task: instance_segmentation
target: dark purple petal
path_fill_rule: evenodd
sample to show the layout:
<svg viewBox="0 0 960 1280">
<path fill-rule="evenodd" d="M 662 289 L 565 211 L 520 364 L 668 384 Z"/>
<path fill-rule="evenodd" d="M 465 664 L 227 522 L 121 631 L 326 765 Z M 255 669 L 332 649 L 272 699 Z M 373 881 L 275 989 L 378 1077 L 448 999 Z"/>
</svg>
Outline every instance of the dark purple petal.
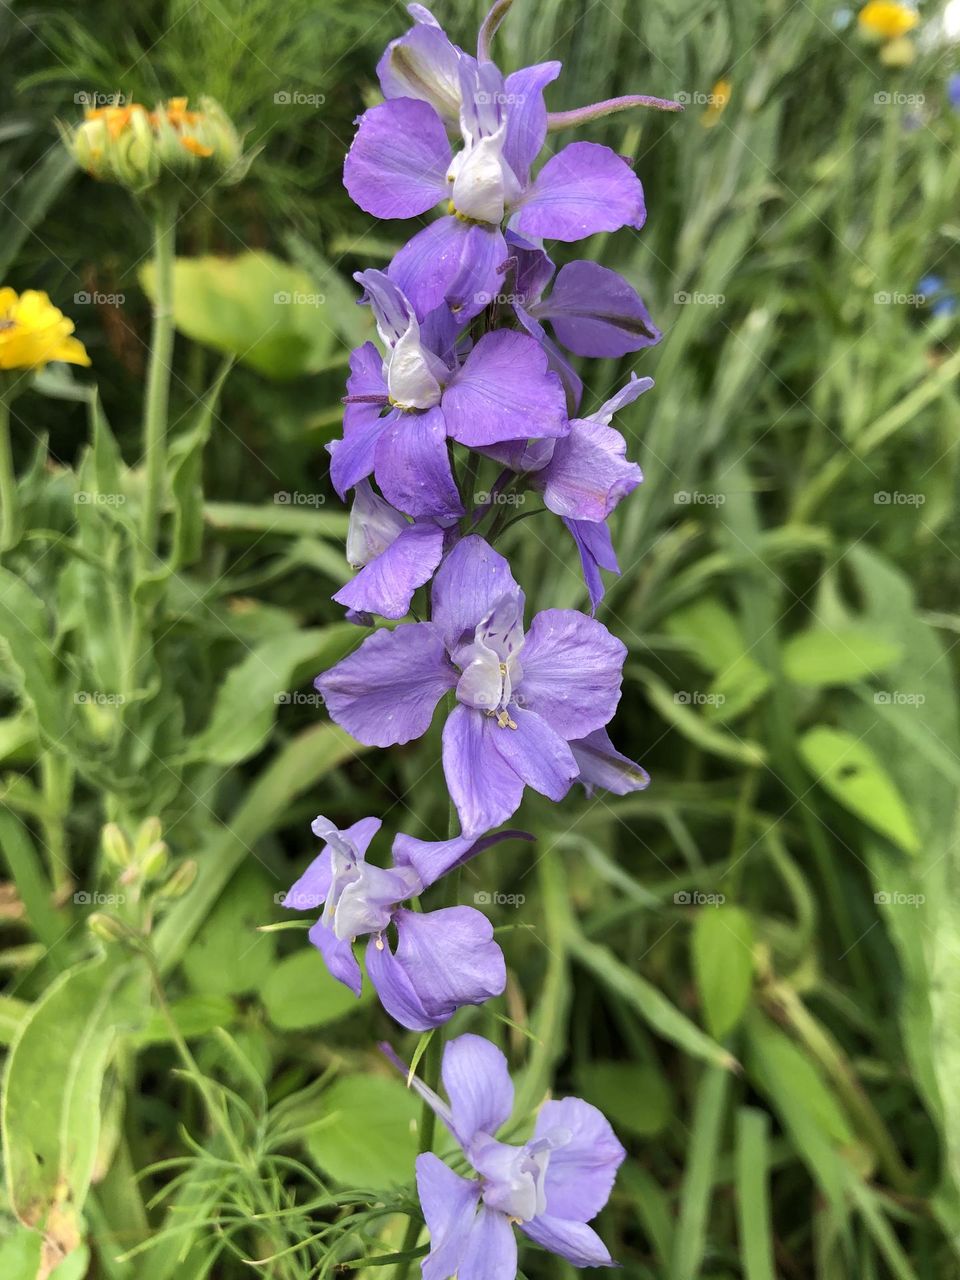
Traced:
<svg viewBox="0 0 960 1280">
<path fill-rule="evenodd" d="M 511 706 L 509 712 L 517 729 L 495 727 L 493 737 L 494 746 L 502 758 L 526 784 L 554 801 L 563 800 L 578 772 L 578 766 L 567 744 L 546 721 L 532 711 Z"/>
<path fill-rule="evenodd" d="M 639 765 L 615 749 L 605 728 L 599 729 L 583 738 L 569 743 L 580 770 L 577 781 L 582 782 L 589 795 L 597 786 L 614 794 L 623 795 L 644 789 L 649 785 L 650 779 L 646 771 Z"/>
<path fill-rule="evenodd" d="M 395 955 L 428 1016 L 443 1021 L 449 1019 L 458 1008 L 468 1004 L 477 1005 L 502 994 L 506 983 L 506 970 L 502 951 L 493 938 L 493 928 L 486 916 L 471 907 L 459 906 L 423 913 L 400 909 L 394 915 L 398 940 Z"/>
<path fill-rule="evenodd" d="M 617 1266 L 598 1234 L 586 1224 L 541 1214 L 531 1221 L 520 1224 L 520 1229 L 530 1238 L 547 1250 L 564 1258 L 577 1267 Z"/>
<path fill-rule="evenodd" d="M 309 941 L 320 951 L 331 974 L 359 997 L 362 989 L 362 974 L 354 954 L 352 943 L 349 939 L 339 939 L 332 930 L 319 921 L 308 932 Z"/>
<path fill-rule="evenodd" d="M 366 638 L 358 649 L 315 680 L 315 687 L 322 693 L 329 715 L 350 734 L 367 745 L 385 747 L 404 743 L 420 737 L 429 727 L 437 703 L 456 683 L 457 673 L 448 661 L 440 632 L 430 623 L 404 624 L 392 631 L 381 630 Z"/>
<path fill-rule="evenodd" d="M 559 378 L 549 370 L 546 356 L 536 341 L 527 335 L 512 331 L 500 330 L 483 336 L 468 356 L 459 372 L 445 390 L 442 402 L 448 433 L 462 444 L 477 447 L 525 437 L 562 436 L 568 429 L 565 398 Z"/>
<path fill-rule="evenodd" d="M 512 223 L 521 234 L 571 242 L 602 231 L 613 232 L 624 226 L 642 227 L 646 216 L 641 183 L 628 163 L 609 148 L 589 142 L 577 142 L 569 145 L 547 162 L 524 197 Z"/>
<path fill-rule="evenodd" d="M 515 291 L 525 306 L 531 306 L 538 301 L 555 273 L 555 265 L 543 248 L 523 238 L 513 230 L 508 229 L 505 238 L 508 254 L 516 260 L 516 269 L 513 282 Z"/>
<path fill-rule="evenodd" d="M 376 614 L 389 619 L 400 619 L 408 613 L 415 590 L 429 580 L 440 561 L 443 551 L 444 531 L 438 524 L 416 523 L 407 526 L 381 555 L 367 565 L 333 597 L 335 601 L 355 611 Z"/>
<path fill-rule="evenodd" d="M 604 595 L 605 589 L 599 569 L 603 568 L 615 573 L 620 572 L 609 529 L 605 523 L 564 519 L 564 523 L 574 539 L 580 555 L 582 570 L 594 613 Z"/>
<path fill-rule="evenodd" d="M 449 716 L 443 730 L 443 766 L 448 789 L 457 809 L 463 832 L 479 835 L 504 822 L 514 814 L 522 799 L 523 782 L 495 748 L 493 737 L 501 731 L 493 719 L 482 712 L 458 704 Z"/>
<path fill-rule="evenodd" d="M 538 487 L 542 486 L 545 506 L 560 516 L 578 520 L 603 521 L 620 501 L 640 484 L 643 478 L 640 466 L 625 459 L 625 439 L 615 429 L 590 420 L 573 419 L 568 436 L 558 441 L 549 465 L 537 477 Z"/>
<path fill-rule="evenodd" d="M 284 896 L 282 905 L 288 910 L 312 910 L 322 905 L 329 891 L 332 874 L 330 849 L 324 849 L 312 862 Z"/>
<path fill-rule="evenodd" d="M 533 619 L 521 657 L 523 670 L 518 699 L 526 709 L 535 712 L 566 740 L 578 739 L 603 726 L 612 718 L 619 700 L 623 665 L 627 652 L 625 646 L 598 621 L 574 610 L 549 609 L 540 613 Z"/>
<path fill-rule="evenodd" d="M 430 1253 L 422 1264 L 422 1280 L 447 1280 L 458 1271 L 475 1218 L 481 1190 L 476 1180 L 464 1178 L 453 1172 L 433 1153 L 423 1153 L 416 1158 L 416 1180 L 419 1199 L 430 1235 Z"/>
<path fill-rule="evenodd" d="M 512 472 L 536 472 L 546 467 L 552 457 L 555 447 L 558 442 L 554 437 L 541 440 L 518 440 L 485 447 L 480 451 L 486 456 L 500 462 Z"/>
<path fill-rule="evenodd" d="M 456 317 L 461 325 L 479 312 L 500 288 L 502 278 L 497 269 L 507 256 L 505 243 L 499 228 L 471 225 L 449 214 L 440 218 L 416 234 L 395 256 L 389 268 L 389 275 L 404 292 L 421 320 L 442 304 L 455 292 L 463 309 Z"/>
<path fill-rule="evenodd" d="M 547 357 L 549 368 L 559 376 L 564 387 L 568 416 L 572 417 L 576 412 L 582 398 L 583 386 L 581 379 L 558 345 L 547 332 L 543 325 L 520 304 L 516 303 L 514 307 L 515 314 L 521 326 L 543 349 Z"/>
<path fill-rule="evenodd" d="M 394 838 L 393 855 L 396 864 L 413 866 L 426 889 L 455 867 L 462 865 L 475 856 L 503 840 L 514 839 L 533 841 L 534 837 L 528 833 L 516 830 L 505 830 L 477 840 L 474 836 L 462 836 L 444 841 L 426 841 L 400 833 Z"/>
<path fill-rule="evenodd" d="M 448 1042 L 444 1049 L 441 1068 L 442 1083 L 450 1103 L 455 1135 L 466 1150 L 478 1134 L 493 1136 L 509 1118 L 513 1108 L 514 1092 L 505 1055 L 488 1040 L 473 1034 L 464 1034 Z"/>
<path fill-rule="evenodd" d="M 535 306 L 534 313 L 539 319 L 550 319 L 559 342 L 577 355 L 588 357 L 617 357 L 658 343 L 662 335 L 653 323 L 645 305 L 637 292 L 617 273 L 590 261 L 575 261 L 561 268 L 549 298 Z"/>
<path fill-rule="evenodd" d="M 464 241 L 457 274 L 446 284 L 444 297 L 458 323 L 463 326 L 482 311 L 502 290 L 503 277 L 501 268 L 507 257 L 505 241 L 498 226 L 470 225 Z"/>
<path fill-rule="evenodd" d="M 445 558 L 436 574 L 432 589 L 432 621 L 439 629 L 449 650 L 453 651 L 466 635 L 472 640 L 476 627 L 506 595 L 524 599 L 513 577 L 508 562 L 478 535 L 471 535 L 462 539 Z"/>
<path fill-rule="evenodd" d="M 482 1206 L 473 1223 L 464 1255 L 457 1273 L 457 1280 L 515 1280 L 517 1272 L 517 1244 L 512 1225 L 504 1214 Z"/>
<path fill-rule="evenodd" d="M 390 42 L 377 67 L 377 73 L 384 97 L 388 99 L 404 98 L 421 100 L 430 104 L 441 118 L 450 125 L 457 126 L 459 119 L 459 61 L 461 54 L 426 9 L 421 10 L 422 16 L 416 12 L 421 6 L 409 6 L 416 23 L 405 35 Z"/>
<path fill-rule="evenodd" d="M 446 197 L 446 172 L 451 160 L 451 150 L 442 120 L 428 103 L 409 98 L 396 98 L 368 110 L 360 118 L 356 135 L 344 163 L 344 183 L 353 201 L 368 213 L 378 218 L 409 218 L 425 212 Z"/>
<path fill-rule="evenodd" d="M 607 1202 L 619 1167 L 627 1154 L 607 1120 L 597 1108 L 576 1097 L 545 1102 L 536 1121 L 535 1138 L 549 1137 L 551 1133 L 564 1131 L 572 1136 L 552 1150 L 545 1177 L 546 1213 L 553 1217 L 586 1222 L 596 1216 Z"/>
<path fill-rule="evenodd" d="M 542 149 L 547 133 L 547 114 L 543 96 L 544 87 L 556 79 L 562 68 L 560 61 L 550 61 L 521 69 L 506 78 L 505 89 L 507 112 L 507 129 L 503 155 L 522 184 L 526 185 L 529 179 L 531 165 Z"/>
<path fill-rule="evenodd" d="M 342 440 L 331 443 L 331 481 L 342 500 L 349 489 L 371 474 L 373 468 L 376 445 L 392 414 L 384 416 L 387 391 L 382 372 L 382 358 L 374 345 L 369 342 L 352 352 L 350 359 L 351 372 L 347 382 L 348 396 L 382 396 L 381 402 L 348 402 L 344 409 L 344 432 Z"/>
<path fill-rule="evenodd" d="M 416 517 L 462 516 L 463 507 L 452 475 L 447 447 L 447 433 L 443 414 L 438 408 L 396 414 L 382 433 L 376 447 L 375 460 L 375 475 L 382 492 L 392 505 L 406 514 Z"/>
</svg>

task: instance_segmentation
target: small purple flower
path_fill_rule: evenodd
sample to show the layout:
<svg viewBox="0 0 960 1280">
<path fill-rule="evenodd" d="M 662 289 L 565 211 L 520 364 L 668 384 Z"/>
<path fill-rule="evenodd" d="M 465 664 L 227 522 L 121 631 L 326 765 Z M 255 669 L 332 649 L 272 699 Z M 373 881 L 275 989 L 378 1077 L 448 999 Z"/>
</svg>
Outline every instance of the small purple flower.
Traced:
<svg viewBox="0 0 960 1280">
<path fill-rule="evenodd" d="M 414 6 L 415 28 L 390 46 L 378 70 L 387 101 L 363 113 L 344 167 L 344 184 L 356 204 L 377 218 L 410 218 L 445 201 L 450 211 L 413 238 L 392 263 L 390 273 L 423 316 L 450 297 L 463 323 L 484 308 L 481 295 L 496 292 L 498 270 L 508 255 L 501 228 L 505 221 L 522 235 L 576 242 L 596 232 L 643 226 L 645 210 L 641 184 L 627 162 L 609 148 L 586 142 L 572 143 L 547 160 L 534 180 L 530 171 L 546 140 L 548 119 L 542 91 L 559 74 L 561 63 L 549 62 L 525 68 L 505 78 L 491 61 L 473 59 L 449 41 L 426 8 Z M 458 125 L 462 146 L 454 155 L 447 130 Z"/>
<path fill-rule="evenodd" d="M 948 77 L 947 84 L 947 96 L 950 104 L 954 111 L 960 112 L 960 72 L 955 72 Z"/>
<path fill-rule="evenodd" d="M 506 978 L 503 954 L 493 939 L 493 928 L 482 913 L 465 905 L 424 913 L 403 909 L 399 904 L 418 895 L 443 873 L 500 840 L 515 837 L 530 839 L 524 833 L 504 832 L 478 842 L 475 838 L 428 842 L 401 835 L 394 842 L 394 866 L 385 869 L 366 862 L 366 850 L 382 823 L 375 817 L 364 818 L 343 831 L 321 816 L 312 823 L 313 832 L 325 846 L 285 897 L 284 906 L 300 911 L 324 906 L 321 917 L 307 935 L 321 953 L 332 975 L 359 996 L 363 977 L 352 947 L 357 937 L 370 934 L 365 960 L 368 974 L 386 1011 L 409 1030 L 424 1031 L 443 1024 L 464 1004 L 479 1004 L 503 992 Z M 392 924 L 397 931 L 396 951 L 392 950 L 385 935 Z"/>
<path fill-rule="evenodd" d="M 569 745 L 608 724 L 619 701 L 625 646 L 600 623 L 576 611 L 552 609 L 537 614 L 526 634 L 523 627 L 524 598 L 504 559 L 475 534 L 461 540 L 445 558 L 433 581 L 431 621 L 377 631 L 354 652 L 314 681 L 332 718 L 362 743 L 384 747 L 411 741 L 427 731 L 443 694 L 455 692 L 456 704 L 444 725 L 442 754 L 447 787 L 456 806 L 464 835 L 479 835 L 501 824 L 517 811 L 526 785 L 556 801 L 564 797 L 580 771 Z"/>
<path fill-rule="evenodd" d="M 352 353 L 342 440 L 332 444 L 331 480 L 340 497 L 372 473 L 389 504 L 412 517 L 459 517 L 464 511 L 449 464 L 447 437 L 474 449 L 500 440 L 561 436 L 568 431 L 565 398 L 558 377 L 548 370 L 545 354 L 529 335 L 504 330 L 483 335 L 459 366 L 449 350 L 449 331 L 443 323 L 444 306 L 421 324 L 402 291 L 383 272 L 371 270 L 357 275 L 372 306 L 387 356 L 382 360 L 371 342 Z"/>
<path fill-rule="evenodd" d="M 459 1144 L 476 1176 L 460 1177 L 433 1153 L 420 1154 L 416 1162 L 417 1188 L 431 1239 L 430 1252 L 421 1264 L 423 1280 L 446 1280 L 455 1275 L 472 1280 L 514 1280 L 517 1270 L 516 1224 L 529 1239 L 578 1267 L 616 1266 L 599 1236 L 588 1224 L 607 1204 L 618 1169 L 626 1154 L 606 1118 L 594 1106 L 574 1097 L 545 1102 L 539 1113 L 532 1137 L 521 1146 L 500 1142 L 495 1136 L 513 1112 L 514 1093 L 505 1056 L 490 1041 L 467 1033 L 446 1044 L 442 1061 L 442 1077 L 449 1105 L 415 1077 L 413 1087 L 430 1105 Z M 405 1066 L 386 1045 L 383 1052 L 405 1073 Z"/>
</svg>

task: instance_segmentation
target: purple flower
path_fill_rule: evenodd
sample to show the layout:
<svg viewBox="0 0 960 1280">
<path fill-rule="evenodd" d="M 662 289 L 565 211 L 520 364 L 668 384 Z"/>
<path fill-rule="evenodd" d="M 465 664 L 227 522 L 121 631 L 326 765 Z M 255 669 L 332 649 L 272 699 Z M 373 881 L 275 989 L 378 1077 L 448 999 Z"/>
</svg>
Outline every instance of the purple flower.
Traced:
<svg viewBox="0 0 960 1280">
<path fill-rule="evenodd" d="M 378 631 L 315 682 L 332 718 L 362 743 L 384 747 L 411 741 L 427 731 L 440 698 L 453 691 L 456 701 L 443 730 L 443 762 L 446 781 L 465 835 L 480 835 L 508 819 L 518 808 L 526 785 L 558 802 L 580 773 L 568 742 L 583 739 L 609 722 L 619 701 L 625 647 L 599 622 L 573 610 L 550 609 L 537 614 L 526 634 L 523 628 L 524 598 L 504 559 L 475 534 L 460 541 L 442 562 L 432 585 L 432 620 Z"/>
<path fill-rule="evenodd" d="M 625 1151 L 602 1113 L 578 1097 L 545 1102 L 539 1113 L 532 1137 L 521 1146 L 500 1142 L 495 1136 L 513 1110 L 514 1094 L 505 1056 L 489 1041 L 470 1033 L 451 1040 L 443 1050 L 442 1077 L 449 1104 L 416 1078 L 412 1084 L 454 1135 L 476 1177 L 460 1177 L 432 1153 L 421 1154 L 416 1161 L 417 1188 L 431 1239 L 431 1251 L 422 1263 L 422 1280 L 446 1280 L 455 1275 L 472 1280 L 514 1280 L 517 1270 L 515 1223 L 528 1238 L 578 1267 L 616 1265 L 599 1236 L 588 1224 L 606 1204 Z M 405 1073 L 404 1065 L 386 1045 L 383 1052 Z"/>
<path fill-rule="evenodd" d="M 584 787 L 588 795 L 598 788 L 602 788 L 614 794 L 623 795 L 645 789 L 650 783 L 649 775 L 642 767 L 615 749 L 605 729 L 598 729 L 582 740 L 570 742 L 570 746 L 580 770 L 578 780 Z"/>
<path fill-rule="evenodd" d="M 399 904 L 418 895 L 444 872 L 500 840 L 513 837 L 529 839 L 524 833 L 504 832 L 478 842 L 475 838 L 428 842 L 401 835 L 394 842 L 394 865 L 384 869 L 366 861 L 366 850 L 382 823 L 375 817 L 364 818 L 343 831 L 321 816 L 313 821 L 312 832 L 325 843 L 323 850 L 286 895 L 284 905 L 297 911 L 324 906 L 321 917 L 307 935 L 321 953 L 332 975 L 359 996 L 363 977 L 352 947 L 357 937 L 370 934 L 365 958 L 367 971 L 385 1009 L 406 1028 L 422 1031 L 438 1027 L 464 1004 L 479 1004 L 503 992 L 506 974 L 502 952 L 493 939 L 493 928 L 482 913 L 465 905 L 424 913 L 403 909 Z M 397 943 L 394 951 L 385 936 L 391 924 L 396 928 Z"/>
<path fill-rule="evenodd" d="M 948 77 L 947 84 L 947 94 L 948 100 L 952 108 L 956 111 L 960 111 L 960 72 L 955 72 Z"/>
<path fill-rule="evenodd" d="M 626 161 L 608 148 L 587 142 L 572 143 L 549 159 L 534 179 L 530 171 L 546 140 L 548 119 L 542 91 L 560 72 L 560 62 L 537 64 L 504 77 L 492 62 L 475 60 L 451 44 L 426 8 L 414 6 L 414 30 L 391 45 L 378 68 L 386 102 L 363 113 L 344 167 L 344 185 L 363 210 L 381 219 L 419 216 L 443 201 L 450 212 L 416 235 L 395 259 L 389 271 L 423 317 L 447 299 L 464 322 L 483 309 L 482 295 L 495 293 L 499 270 L 507 255 L 501 227 L 505 220 L 520 234 L 575 242 L 596 232 L 643 226 L 645 210 L 641 183 Z M 447 129 L 457 123 L 462 145 L 454 154 Z"/>
<path fill-rule="evenodd" d="M 525 334 L 503 330 L 483 335 L 459 366 L 449 350 L 449 331 L 440 308 L 421 324 L 404 294 L 383 272 L 370 270 L 358 275 L 373 309 L 387 356 L 382 360 L 371 342 L 352 354 L 343 439 L 332 445 L 331 479 L 340 496 L 373 473 L 386 500 L 401 512 L 414 517 L 458 517 L 464 513 L 447 454 L 447 436 L 470 448 L 505 440 L 564 435 L 568 429 L 564 393 L 556 375 L 548 371 L 546 357 L 536 342 Z"/>
</svg>

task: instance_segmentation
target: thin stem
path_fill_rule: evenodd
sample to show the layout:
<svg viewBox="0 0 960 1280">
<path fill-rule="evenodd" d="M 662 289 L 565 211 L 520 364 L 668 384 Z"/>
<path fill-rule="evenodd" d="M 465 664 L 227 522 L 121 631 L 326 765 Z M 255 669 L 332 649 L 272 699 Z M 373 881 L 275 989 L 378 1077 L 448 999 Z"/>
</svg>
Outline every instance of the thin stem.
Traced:
<svg viewBox="0 0 960 1280">
<path fill-rule="evenodd" d="M 6 551 L 16 543 L 17 509 L 16 479 L 14 471 L 9 429 L 9 405 L 5 396 L 0 393 L 0 551 Z"/>
<path fill-rule="evenodd" d="M 175 252 L 176 204 L 168 199 L 158 206 L 155 221 L 154 256 L 155 273 L 152 340 L 144 408 L 145 483 L 141 533 L 145 552 L 148 556 L 156 550 L 165 474 L 169 392 L 174 338 L 173 311 L 173 287 Z"/>
</svg>

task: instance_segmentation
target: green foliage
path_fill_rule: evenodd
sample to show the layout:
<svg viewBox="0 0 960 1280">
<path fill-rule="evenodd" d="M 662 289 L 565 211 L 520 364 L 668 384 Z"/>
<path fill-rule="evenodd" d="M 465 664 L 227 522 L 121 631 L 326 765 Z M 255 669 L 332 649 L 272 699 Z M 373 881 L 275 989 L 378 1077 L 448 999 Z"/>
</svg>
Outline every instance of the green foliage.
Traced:
<svg viewBox="0 0 960 1280">
<path fill-rule="evenodd" d="M 496 39 L 503 66 L 562 57 L 566 71 L 547 99 L 557 111 L 631 90 L 691 98 L 683 117 L 614 116 L 582 134 L 636 157 L 650 212 L 642 233 L 549 248 L 559 262 L 589 255 L 629 276 L 666 335 L 657 349 L 585 368 L 588 411 L 636 369 L 658 385 L 618 419 L 646 480 L 613 517 L 622 568 L 598 614 L 631 648 L 614 739 L 654 775 L 647 793 L 527 803 L 516 821 L 538 836 L 534 852 L 495 848 L 459 873 L 456 902 L 493 888 L 523 905 L 489 907 L 511 969 L 507 998 L 455 1020 L 502 1043 L 518 1081 L 513 1133 L 527 1132 L 544 1096 L 579 1092 L 609 1113 L 629 1156 L 599 1228 L 630 1280 L 859 1276 L 949 1280 L 960 1257 L 960 1046 L 956 503 L 957 319 L 905 301 L 931 270 L 960 287 L 956 218 L 960 120 L 944 99 L 958 47 L 937 43 L 931 6 L 913 66 L 888 67 L 827 4 L 518 0 Z M 412 1195 L 419 1106 L 372 1045 L 387 1038 L 409 1062 L 415 1050 L 366 991 L 360 1001 L 330 978 L 281 896 L 315 854 L 308 821 L 319 811 L 344 825 L 370 812 L 415 835 L 443 831 L 447 807 L 434 739 L 393 753 L 366 752 L 327 720 L 309 681 L 363 637 L 328 599 L 345 577 L 346 513 L 326 482 L 326 444 L 338 434 L 347 350 L 369 333 L 350 273 L 383 262 L 416 226 L 376 224 L 348 203 L 339 176 L 354 117 L 376 95 L 375 58 L 407 21 L 399 7 L 257 0 L 152 0 L 147 5 L 0 5 L 1 283 L 44 288 L 76 322 L 94 371 L 47 372 L 13 404 L 17 541 L 0 563 L 0 903 L 6 1202 L 0 1208 L 0 1276 L 234 1280 L 252 1269 L 288 1280 L 350 1272 L 397 1280 Z M 235 116 L 257 158 L 242 185 L 192 200 L 179 222 L 170 428 L 158 557 L 142 545 L 142 393 L 149 336 L 149 224 L 121 192 L 69 172 L 53 124 L 79 117 L 77 95 L 118 93 L 143 100 L 211 92 Z M 542 516 L 510 527 L 501 539 L 534 608 L 586 603 L 572 543 Z M 172 862 L 160 876 L 110 863 L 100 837 L 108 821 L 133 834 L 155 815 Z M 468 48 L 484 5 L 442 2 L 436 14 Z M 722 75 L 732 84 L 728 108 L 706 128 L 700 101 Z M 526 1280 L 558 1275 L 547 1254 L 524 1247 Z M 70 302 L 79 293 L 123 295 L 121 304 Z"/>
</svg>

